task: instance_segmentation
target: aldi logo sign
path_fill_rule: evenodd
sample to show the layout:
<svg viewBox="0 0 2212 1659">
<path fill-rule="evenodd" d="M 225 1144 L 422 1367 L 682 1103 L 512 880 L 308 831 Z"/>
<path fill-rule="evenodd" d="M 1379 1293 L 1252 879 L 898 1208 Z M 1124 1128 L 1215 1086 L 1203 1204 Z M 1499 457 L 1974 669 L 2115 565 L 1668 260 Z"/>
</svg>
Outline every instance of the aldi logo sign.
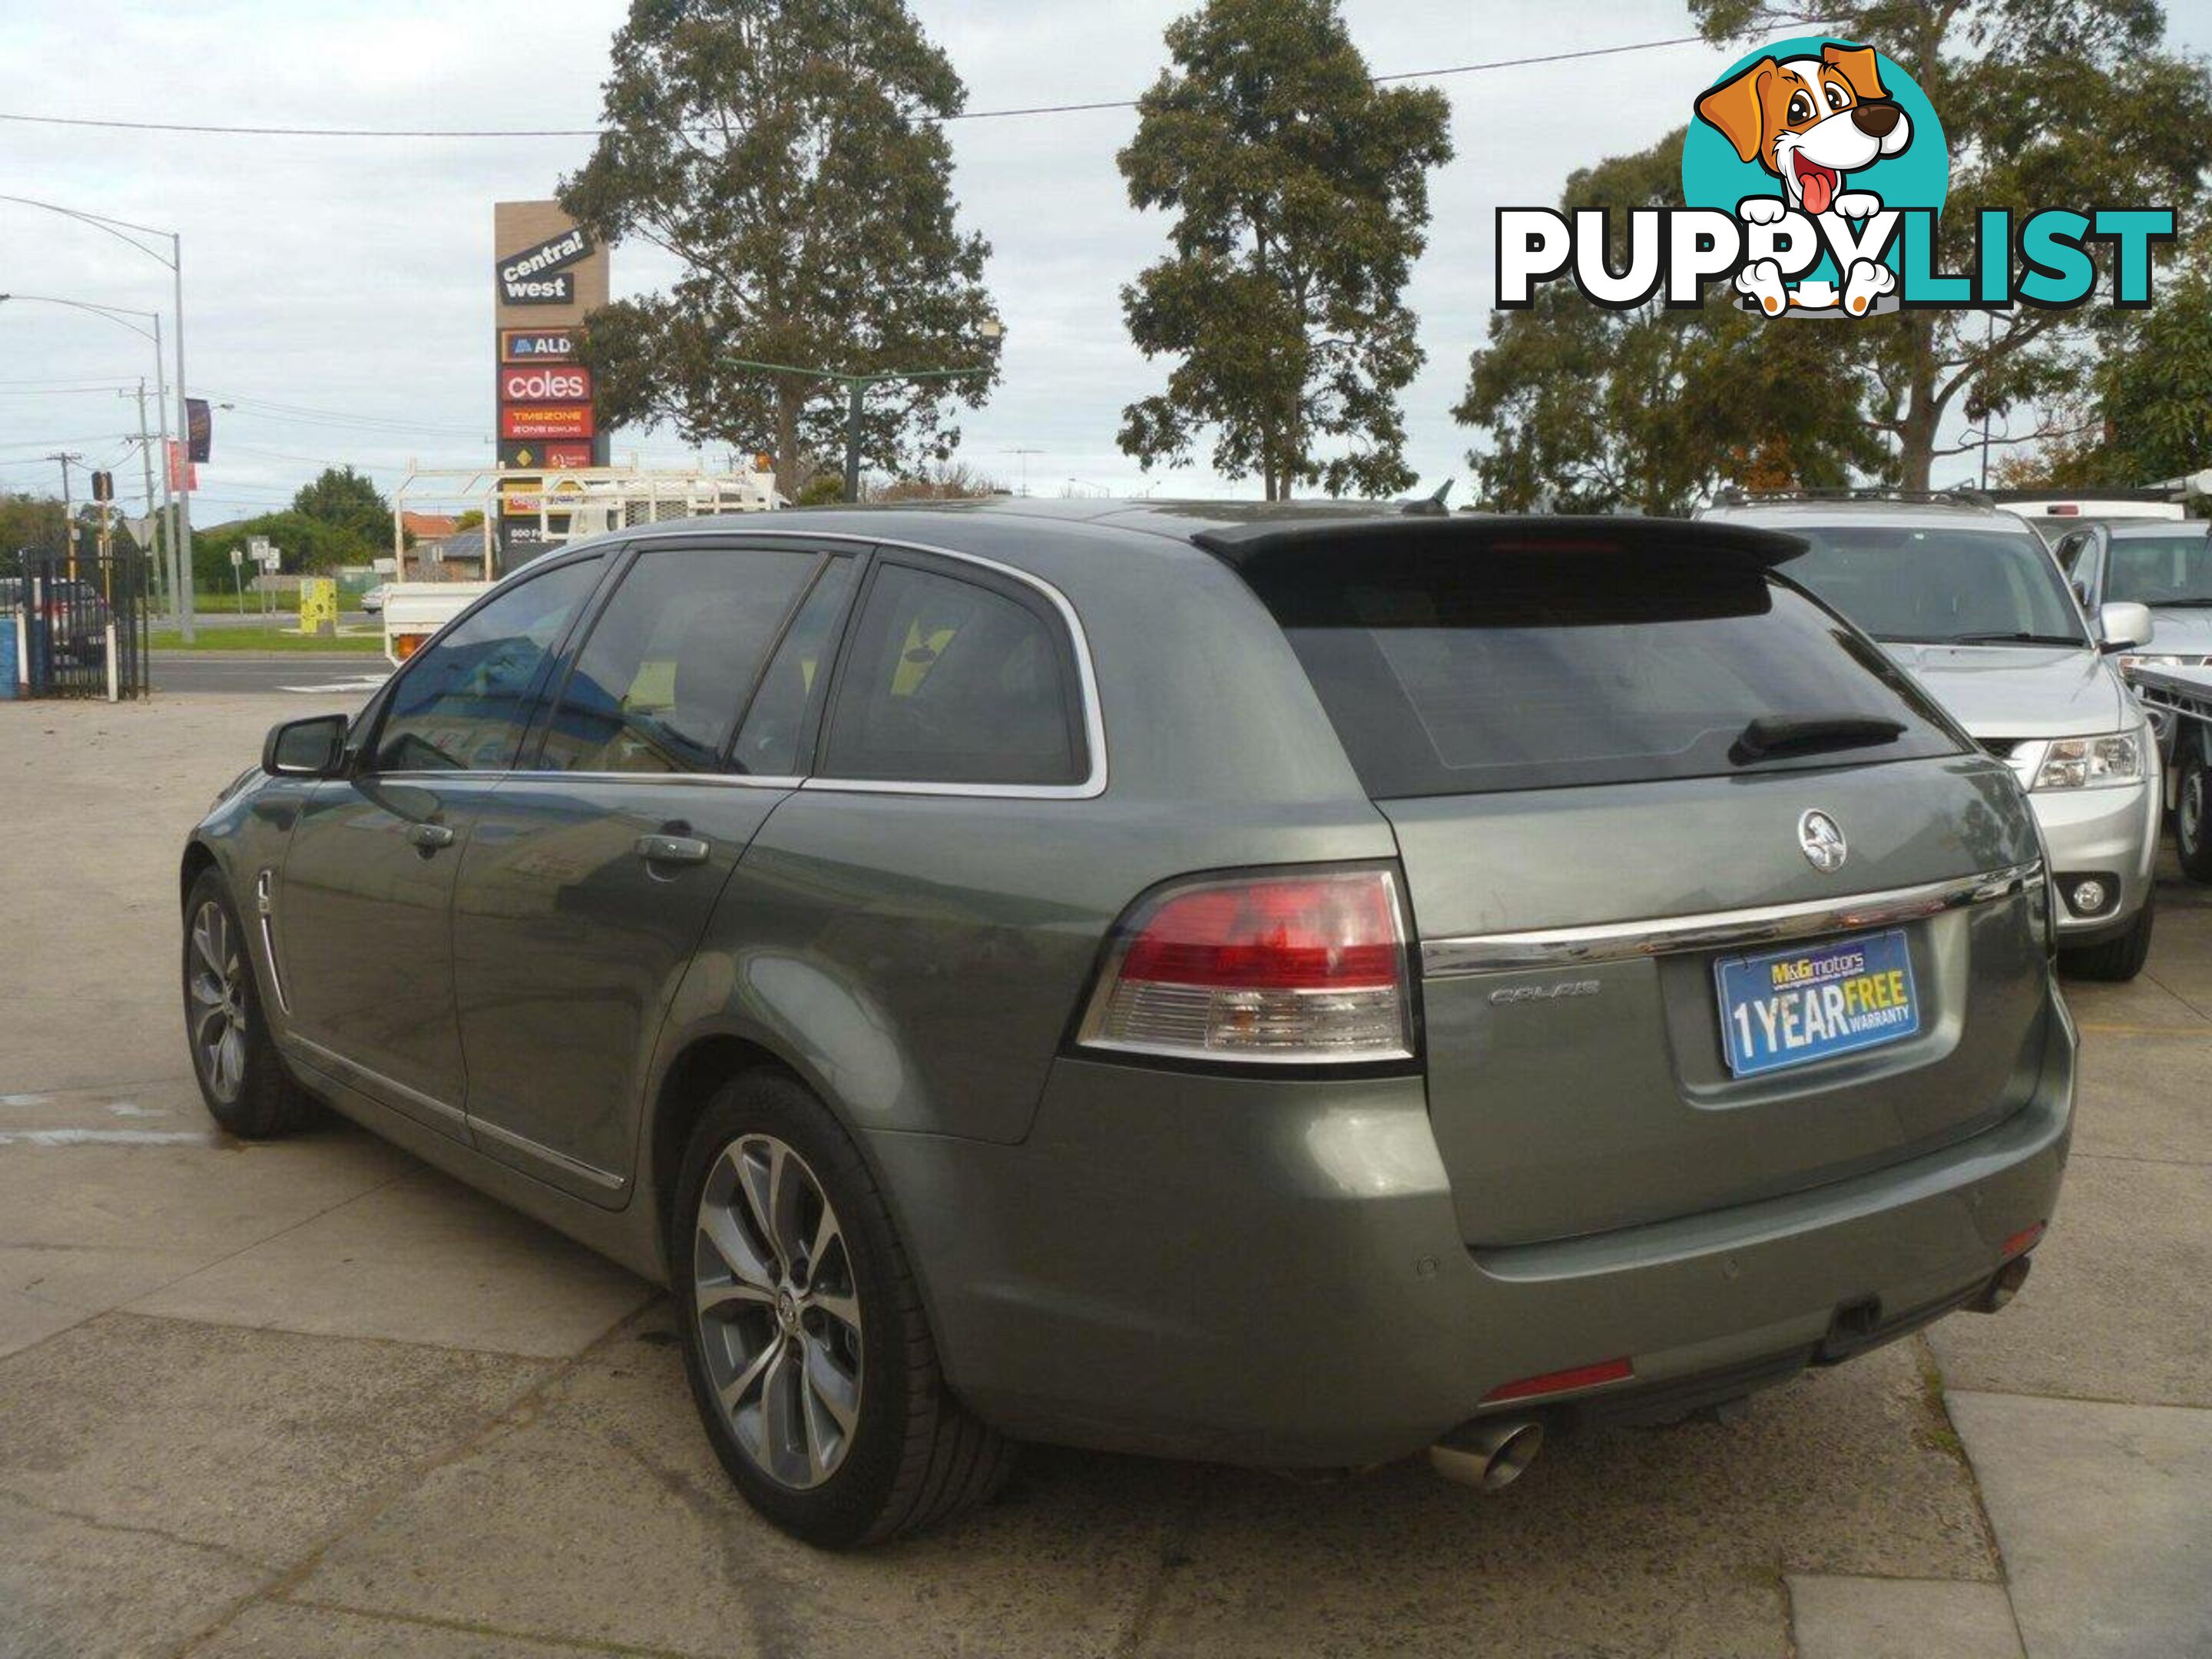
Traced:
<svg viewBox="0 0 2212 1659">
<path fill-rule="evenodd" d="M 564 328 L 538 330 L 511 329 L 501 331 L 501 361 L 507 363 L 574 361 L 579 354 L 580 336 L 578 331 Z"/>
<path fill-rule="evenodd" d="M 500 362 L 574 362 L 581 337 L 573 327 L 503 327 L 500 331 Z"/>
</svg>

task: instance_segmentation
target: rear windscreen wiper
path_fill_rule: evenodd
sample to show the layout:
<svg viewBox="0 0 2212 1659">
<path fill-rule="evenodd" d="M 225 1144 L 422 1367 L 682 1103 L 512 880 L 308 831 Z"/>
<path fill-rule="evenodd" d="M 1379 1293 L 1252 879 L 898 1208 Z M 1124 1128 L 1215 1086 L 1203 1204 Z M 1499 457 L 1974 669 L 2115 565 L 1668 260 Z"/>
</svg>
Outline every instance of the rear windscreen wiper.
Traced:
<svg viewBox="0 0 2212 1659">
<path fill-rule="evenodd" d="M 1907 729 L 1902 722 L 1882 717 L 1846 713 L 1762 716 L 1753 720 L 1735 739 L 1728 754 L 1731 763 L 1741 765 L 1780 756 L 1880 744 L 1895 741 Z"/>
<path fill-rule="evenodd" d="M 2086 642 L 2076 637 L 2024 631 L 1990 631 L 1959 634 L 1946 637 L 1942 642 L 1957 644 L 1977 643 L 2016 643 L 2060 646 L 2080 647 Z"/>
<path fill-rule="evenodd" d="M 2212 608 L 2212 595 L 2190 597 L 2158 599 L 2143 602 L 2150 608 Z"/>
</svg>

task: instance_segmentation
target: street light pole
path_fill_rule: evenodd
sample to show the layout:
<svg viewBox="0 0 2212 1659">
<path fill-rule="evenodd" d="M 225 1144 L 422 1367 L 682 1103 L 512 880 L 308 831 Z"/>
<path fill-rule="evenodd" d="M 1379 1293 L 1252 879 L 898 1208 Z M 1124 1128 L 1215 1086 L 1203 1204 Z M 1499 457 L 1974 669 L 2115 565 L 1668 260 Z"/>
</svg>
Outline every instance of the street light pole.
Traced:
<svg viewBox="0 0 2212 1659">
<path fill-rule="evenodd" d="M 168 458 L 169 416 L 161 313 L 157 311 L 144 312 L 58 296 L 0 293 L 0 302 L 27 301 L 61 306 L 105 317 L 153 342 L 162 451 L 163 508 L 167 522 L 164 536 L 164 559 L 168 571 L 171 601 L 178 606 L 180 626 L 183 623 L 176 505 L 170 495 L 171 475 Z M 151 325 L 150 331 L 127 319 L 135 317 L 145 318 Z M 142 442 L 144 432 L 142 380 L 141 408 Z M 149 514 L 153 511 L 149 486 Z M 188 574 L 189 563 L 180 566 Z"/>
<path fill-rule="evenodd" d="M 0 201 L 49 210 L 100 230 L 173 270 L 176 323 L 177 394 L 180 431 L 189 434 L 184 365 L 184 327 L 180 232 L 164 230 L 34 198 L 0 193 Z M 175 511 L 182 575 L 179 621 L 184 641 L 189 646 L 194 639 L 189 507 L 189 461 Z M 143 236 L 167 240 L 170 249 L 167 255 L 138 239 Z M 164 467 L 168 464 L 165 447 Z"/>
<path fill-rule="evenodd" d="M 181 474 L 171 482 L 174 491 L 177 537 L 177 556 L 182 574 L 179 622 L 183 641 L 188 647 L 195 640 L 192 538 L 190 517 L 190 501 L 193 465 L 190 453 L 190 415 L 185 392 L 185 340 L 180 232 L 170 232 L 176 330 L 174 344 L 179 419 L 177 429 L 186 448 Z"/>
</svg>

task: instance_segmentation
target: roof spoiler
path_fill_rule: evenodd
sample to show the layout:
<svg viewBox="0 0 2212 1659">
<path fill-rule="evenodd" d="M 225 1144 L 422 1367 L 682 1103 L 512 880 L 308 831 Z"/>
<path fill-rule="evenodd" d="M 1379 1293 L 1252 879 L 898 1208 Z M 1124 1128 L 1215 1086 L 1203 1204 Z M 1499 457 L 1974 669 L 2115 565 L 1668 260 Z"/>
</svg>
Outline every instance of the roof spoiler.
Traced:
<svg viewBox="0 0 2212 1659">
<path fill-rule="evenodd" d="M 1808 544 L 1792 535 L 1730 523 L 1627 515 L 1567 516 L 1395 515 L 1352 519 L 1265 520 L 1200 532 L 1194 543 L 1242 573 L 1280 559 L 1328 554 L 1352 556 L 1398 550 L 1448 550 L 1475 558 L 1488 554 L 1595 554 L 1705 558 L 1765 569 L 1804 554 Z"/>
</svg>

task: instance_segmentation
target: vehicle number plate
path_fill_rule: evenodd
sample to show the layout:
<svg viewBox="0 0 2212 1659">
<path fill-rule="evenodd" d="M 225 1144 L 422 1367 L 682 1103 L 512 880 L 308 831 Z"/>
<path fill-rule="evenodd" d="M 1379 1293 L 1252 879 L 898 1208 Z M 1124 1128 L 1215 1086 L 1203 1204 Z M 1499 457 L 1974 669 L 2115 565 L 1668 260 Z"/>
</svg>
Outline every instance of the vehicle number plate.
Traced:
<svg viewBox="0 0 2212 1659">
<path fill-rule="evenodd" d="M 1714 966 L 1723 1048 L 1729 1071 L 1736 1077 L 1748 1077 L 1902 1040 L 1921 1029 L 1908 942 L 1903 930 L 1893 930 L 1807 947 L 1719 960 Z"/>
</svg>

